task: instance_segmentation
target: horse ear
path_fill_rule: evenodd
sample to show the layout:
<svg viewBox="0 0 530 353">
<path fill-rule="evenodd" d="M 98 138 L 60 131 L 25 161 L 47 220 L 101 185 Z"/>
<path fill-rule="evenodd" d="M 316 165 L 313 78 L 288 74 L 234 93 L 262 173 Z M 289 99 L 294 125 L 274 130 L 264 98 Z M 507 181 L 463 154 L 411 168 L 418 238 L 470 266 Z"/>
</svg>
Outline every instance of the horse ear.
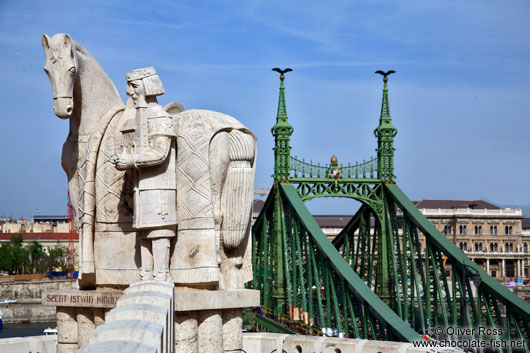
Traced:
<svg viewBox="0 0 530 353">
<path fill-rule="evenodd" d="M 43 33 L 41 42 L 43 47 L 46 53 L 49 49 L 49 44 L 50 38 L 47 34 L 44 34 Z"/>
<path fill-rule="evenodd" d="M 72 44 L 72 42 L 71 38 L 68 34 L 64 34 L 64 46 L 67 48 L 71 48 Z"/>
</svg>

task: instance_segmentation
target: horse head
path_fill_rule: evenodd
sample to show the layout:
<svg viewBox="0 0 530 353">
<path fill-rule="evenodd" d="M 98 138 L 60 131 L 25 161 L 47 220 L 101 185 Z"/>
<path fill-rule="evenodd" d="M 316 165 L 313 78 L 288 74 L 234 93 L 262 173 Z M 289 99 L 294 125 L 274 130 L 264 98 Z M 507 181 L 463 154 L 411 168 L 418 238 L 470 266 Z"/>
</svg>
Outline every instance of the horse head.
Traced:
<svg viewBox="0 0 530 353">
<path fill-rule="evenodd" d="M 74 109 L 73 91 L 74 83 L 78 76 L 78 63 L 73 46 L 73 42 L 68 34 L 59 33 L 50 38 L 47 34 L 42 35 L 42 44 L 46 56 L 44 69 L 50 80 L 52 88 L 54 103 L 54 112 L 59 118 L 66 119 L 71 117 Z"/>
</svg>

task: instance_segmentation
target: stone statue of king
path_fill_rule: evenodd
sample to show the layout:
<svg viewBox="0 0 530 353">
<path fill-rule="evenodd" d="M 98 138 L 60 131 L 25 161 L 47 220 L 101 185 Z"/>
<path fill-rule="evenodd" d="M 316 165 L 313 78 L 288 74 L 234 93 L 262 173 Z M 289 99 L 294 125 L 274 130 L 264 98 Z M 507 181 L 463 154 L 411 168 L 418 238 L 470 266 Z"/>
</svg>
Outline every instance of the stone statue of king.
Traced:
<svg viewBox="0 0 530 353">
<path fill-rule="evenodd" d="M 176 125 L 173 119 L 157 101 L 156 96 L 164 94 L 164 88 L 160 79 L 153 67 L 149 67 L 131 71 L 126 74 L 127 84 L 126 94 L 131 97 L 134 104 L 135 118 L 127 121 L 121 130 L 124 136 L 123 152 L 113 159 L 118 170 L 131 170 L 134 182 L 134 206 L 133 227 L 139 231 L 142 239 L 141 248 L 141 277 L 145 280 L 153 279 L 166 281 L 169 270 L 170 246 L 170 238 L 175 236 L 177 222 L 176 209 L 176 183 L 175 178 L 176 168 L 175 141 L 177 136 Z"/>
</svg>

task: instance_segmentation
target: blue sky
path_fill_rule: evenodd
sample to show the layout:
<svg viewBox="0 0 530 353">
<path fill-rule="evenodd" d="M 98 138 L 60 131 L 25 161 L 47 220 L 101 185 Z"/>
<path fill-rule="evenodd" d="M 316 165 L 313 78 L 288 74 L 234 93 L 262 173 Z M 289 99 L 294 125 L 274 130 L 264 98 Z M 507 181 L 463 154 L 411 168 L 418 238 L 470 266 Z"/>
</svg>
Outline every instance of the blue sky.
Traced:
<svg viewBox="0 0 530 353">
<path fill-rule="evenodd" d="M 125 72 L 139 67 L 154 66 L 165 84 L 166 94 L 158 100 L 163 104 L 178 100 L 186 107 L 216 110 L 235 116 L 257 134 L 259 143 L 256 187 L 270 187 L 273 164 L 271 128 L 275 120 L 279 81 L 271 67 L 293 67 L 286 79 L 287 111 L 295 131 L 292 137 L 293 154 L 324 163 L 335 153 L 342 163 L 371 158 L 377 145 L 373 133 L 379 118 L 382 81 L 373 71 L 395 69 L 389 83 L 391 112 L 394 124 L 398 129 L 395 158 L 397 182 L 411 199 L 440 198 L 489 200 L 501 204 L 530 205 L 530 119 L 528 105 L 530 94 L 530 1 L 333 1 L 185 1 L 13 1 L 5 0 L 0 3 L 0 61 L 3 78 L 0 93 L 3 108 L 0 132 L 1 171 L 0 176 L 0 216 L 31 217 L 38 206 L 41 214 L 66 214 L 66 178 L 60 166 L 61 149 L 68 132 L 68 124 L 53 115 L 50 83 L 42 69 L 44 62 L 41 34 L 68 33 L 99 61 L 125 98 Z M 317 213 L 350 213 L 354 203 L 332 200 L 310 202 L 310 208 Z"/>
</svg>

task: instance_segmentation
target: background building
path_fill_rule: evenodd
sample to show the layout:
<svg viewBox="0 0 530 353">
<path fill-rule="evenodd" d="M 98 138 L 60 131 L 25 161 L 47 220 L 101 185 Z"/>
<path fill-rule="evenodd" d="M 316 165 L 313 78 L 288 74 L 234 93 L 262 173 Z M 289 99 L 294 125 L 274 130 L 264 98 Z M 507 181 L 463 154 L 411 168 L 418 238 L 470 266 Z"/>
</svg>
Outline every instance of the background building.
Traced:
<svg viewBox="0 0 530 353">
<path fill-rule="evenodd" d="M 0 218 L 0 243 L 9 242 L 14 235 L 21 235 L 23 239 L 23 246 L 29 246 L 34 240 L 43 246 L 43 252 L 49 253 L 51 249 L 61 248 L 65 257 L 68 253 L 68 249 L 70 238 L 69 225 L 67 216 L 57 216 L 35 215 L 31 220 L 21 219 L 17 220 L 9 218 Z M 73 233 L 74 257 L 74 268 L 77 269 L 79 249 L 79 237 L 77 233 Z"/>
<path fill-rule="evenodd" d="M 415 203 L 419 210 L 432 222 L 434 226 L 463 251 L 470 258 L 484 269 L 490 276 L 503 280 L 508 278 L 523 277 L 529 277 L 529 262 L 530 232 L 529 225 L 530 219 L 524 219 L 521 209 L 502 208 L 486 201 L 478 200 L 422 200 Z"/>
</svg>

